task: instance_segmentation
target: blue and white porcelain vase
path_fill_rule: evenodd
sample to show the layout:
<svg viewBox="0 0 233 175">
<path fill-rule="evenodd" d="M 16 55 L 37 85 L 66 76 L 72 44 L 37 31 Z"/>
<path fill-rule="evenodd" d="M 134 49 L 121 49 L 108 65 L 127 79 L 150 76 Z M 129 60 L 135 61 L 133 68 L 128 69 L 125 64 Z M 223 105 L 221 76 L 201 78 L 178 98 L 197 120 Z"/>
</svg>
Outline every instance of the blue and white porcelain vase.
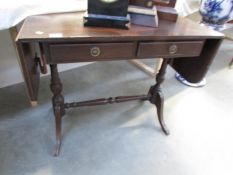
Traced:
<svg viewBox="0 0 233 175">
<path fill-rule="evenodd" d="M 232 19 L 233 15 L 233 0 L 202 0 L 201 3 L 200 9 L 200 13 L 202 16 L 202 22 L 215 29 L 221 28 L 225 23 L 231 19 Z"/>
</svg>

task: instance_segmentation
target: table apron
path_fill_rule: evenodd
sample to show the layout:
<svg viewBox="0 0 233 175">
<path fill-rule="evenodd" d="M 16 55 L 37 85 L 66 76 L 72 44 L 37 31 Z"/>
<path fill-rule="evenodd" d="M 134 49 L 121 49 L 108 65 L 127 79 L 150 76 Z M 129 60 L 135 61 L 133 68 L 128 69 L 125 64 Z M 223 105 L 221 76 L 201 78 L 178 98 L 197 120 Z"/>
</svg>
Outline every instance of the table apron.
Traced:
<svg viewBox="0 0 233 175">
<path fill-rule="evenodd" d="M 197 41 L 164 41 L 162 42 L 158 41 L 154 41 L 146 42 L 148 41 L 128 42 L 115 42 L 107 43 L 109 42 L 97 43 L 42 43 L 42 54 L 45 55 L 46 61 L 49 64 L 69 63 L 80 62 L 104 61 L 117 60 L 143 59 L 150 58 L 173 58 L 194 57 L 198 57 L 201 52 L 205 42 L 204 40 L 199 40 Z"/>
</svg>

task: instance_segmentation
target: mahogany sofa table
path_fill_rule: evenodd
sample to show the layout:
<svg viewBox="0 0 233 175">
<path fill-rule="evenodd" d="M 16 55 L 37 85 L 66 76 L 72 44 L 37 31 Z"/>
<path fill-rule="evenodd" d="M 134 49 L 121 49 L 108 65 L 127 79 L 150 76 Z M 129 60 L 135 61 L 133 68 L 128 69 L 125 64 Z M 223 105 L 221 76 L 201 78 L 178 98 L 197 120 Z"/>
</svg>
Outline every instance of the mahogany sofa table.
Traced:
<svg viewBox="0 0 233 175">
<path fill-rule="evenodd" d="M 208 29 L 187 19 L 181 18 L 175 23 L 174 22 L 159 20 L 159 28 L 154 28 L 132 25 L 129 30 L 114 29 L 106 28 L 83 27 L 83 12 L 69 13 L 43 15 L 28 17 L 25 21 L 17 37 L 17 47 L 19 52 L 21 64 L 27 89 L 28 95 L 33 104 L 37 102 L 40 73 L 46 72 L 46 64 L 49 64 L 51 69 L 51 90 L 54 94 L 52 99 L 56 125 L 56 146 L 55 155 L 57 156 L 60 150 L 62 135 L 61 129 L 62 119 L 66 109 L 75 107 L 99 105 L 117 103 L 135 100 L 148 100 L 157 107 L 158 118 L 163 132 L 167 135 L 169 132 L 164 122 L 163 115 L 163 103 L 164 99 L 160 85 L 164 80 L 165 73 L 168 63 L 185 78 L 189 81 L 194 83 L 200 81 L 205 75 L 211 62 L 215 55 L 223 38 L 222 34 Z M 149 91 L 146 95 L 123 96 L 112 98 L 105 98 L 81 102 L 65 103 L 62 93 L 62 86 L 56 64 L 65 63 L 100 61 L 140 59 L 151 58 L 162 58 L 163 62 L 159 72 L 156 77 L 156 84 L 150 87 Z M 36 52 L 38 46 L 40 53 Z"/>
</svg>

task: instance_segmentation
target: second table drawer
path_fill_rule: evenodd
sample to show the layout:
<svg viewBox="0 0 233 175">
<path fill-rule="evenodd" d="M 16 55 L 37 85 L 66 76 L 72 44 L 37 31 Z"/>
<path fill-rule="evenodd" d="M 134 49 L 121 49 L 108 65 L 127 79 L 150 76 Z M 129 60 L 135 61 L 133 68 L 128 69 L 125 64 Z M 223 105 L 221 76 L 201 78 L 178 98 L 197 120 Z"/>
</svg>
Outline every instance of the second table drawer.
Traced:
<svg viewBox="0 0 233 175">
<path fill-rule="evenodd" d="M 135 44 L 133 43 L 98 43 L 94 44 L 50 44 L 49 46 L 50 58 L 49 62 L 56 63 L 76 62 L 77 61 L 96 61 L 100 60 L 117 59 L 129 59 L 134 57 L 135 51 Z"/>
<path fill-rule="evenodd" d="M 182 41 L 180 42 L 143 42 L 139 43 L 139 47 L 137 55 L 137 57 L 142 58 L 151 58 L 158 57 L 169 58 L 182 57 L 199 56 L 201 52 L 204 42 L 205 41 Z"/>
</svg>

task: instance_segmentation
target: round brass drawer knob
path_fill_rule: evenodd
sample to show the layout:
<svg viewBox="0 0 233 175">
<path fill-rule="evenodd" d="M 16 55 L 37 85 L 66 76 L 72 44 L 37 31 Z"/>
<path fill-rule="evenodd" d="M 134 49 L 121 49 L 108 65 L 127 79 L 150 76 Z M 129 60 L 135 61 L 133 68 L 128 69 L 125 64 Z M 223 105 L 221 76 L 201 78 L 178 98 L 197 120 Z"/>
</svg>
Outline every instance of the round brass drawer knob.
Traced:
<svg viewBox="0 0 233 175">
<path fill-rule="evenodd" d="M 90 52 L 91 56 L 95 57 L 99 56 L 101 52 L 99 47 L 95 47 L 91 48 Z"/>
<path fill-rule="evenodd" d="M 169 49 L 169 54 L 176 54 L 178 50 L 178 49 L 177 45 L 174 44 L 170 46 Z"/>
</svg>

